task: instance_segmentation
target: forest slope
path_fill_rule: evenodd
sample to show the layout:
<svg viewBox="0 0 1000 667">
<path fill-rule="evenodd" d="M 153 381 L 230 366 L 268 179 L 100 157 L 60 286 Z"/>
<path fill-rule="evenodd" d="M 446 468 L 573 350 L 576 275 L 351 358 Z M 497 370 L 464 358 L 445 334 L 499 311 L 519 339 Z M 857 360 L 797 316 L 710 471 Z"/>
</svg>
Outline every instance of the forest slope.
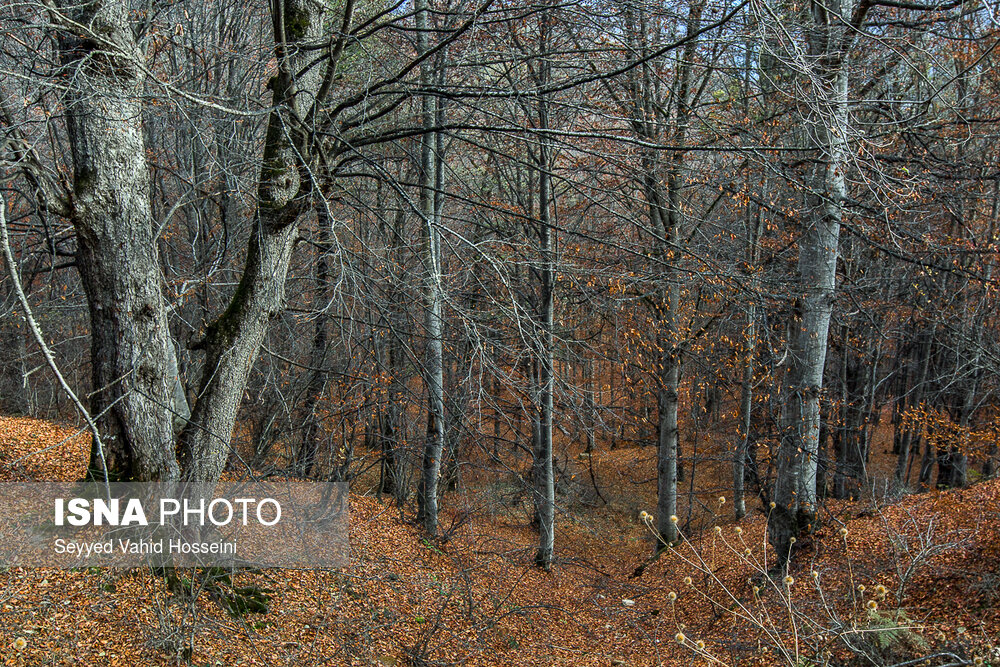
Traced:
<svg viewBox="0 0 1000 667">
<path fill-rule="evenodd" d="M 997 587 L 1000 582 L 1000 482 L 991 479 L 967 489 L 910 496 L 889 506 L 830 505 L 814 538 L 797 545 L 791 583 L 771 582 L 760 573 L 775 558 L 765 545 L 766 516 L 760 510 L 736 526 L 720 504 L 702 522 L 714 527 L 671 550 L 636 574 L 650 553 L 649 533 L 638 516 L 564 516 L 557 537 L 557 564 L 549 574 L 532 567 L 534 535 L 524 522 L 476 512 L 452 512 L 443 522 L 457 525 L 448 543 L 430 543 L 392 503 L 356 494 L 351 500 L 352 564 L 336 571 L 265 571 L 238 575 L 229 590 L 209 589 L 195 600 L 174 593 L 151 571 L 9 569 L 0 573 L 0 663 L 10 665 L 382 665 L 666 665 L 717 662 L 729 664 L 810 664 L 828 652 L 834 664 L 872 664 L 849 653 L 849 645 L 883 665 L 936 654 L 930 664 L 971 663 L 976 657 L 997 663 L 991 645 L 1000 630 Z M 80 476 L 86 463 L 87 440 L 70 428 L 24 418 L 0 418 L 0 481 L 67 480 Z M 237 587 L 258 587 L 268 595 L 268 613 L 227 614 L 227 594 Z"/>
</svg>

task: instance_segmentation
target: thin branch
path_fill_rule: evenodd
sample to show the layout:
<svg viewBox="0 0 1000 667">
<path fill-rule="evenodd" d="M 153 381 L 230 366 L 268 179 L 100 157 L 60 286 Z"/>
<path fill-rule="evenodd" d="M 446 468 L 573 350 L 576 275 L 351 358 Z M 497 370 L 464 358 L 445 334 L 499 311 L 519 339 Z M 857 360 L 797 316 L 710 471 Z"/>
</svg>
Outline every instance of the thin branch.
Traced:
<svg viewBox="0 0 1000 667">
<path fill-rule="evenodd" d="M 47 364 L 89 427 L 100 458 L 102 475 L 106 493 L 110 499 L 110 491 L 107 466 L 103 445 L 98 428 L 87 409 L 69 385 L 60 371 L 52 353 L 34 317 L 29 303 L 23 290 L 10 245 L 6 219 L 6 200 L 0 192 L 0 241 L 10 278 L 30 329 L 43 354 Z"/>
</svg>

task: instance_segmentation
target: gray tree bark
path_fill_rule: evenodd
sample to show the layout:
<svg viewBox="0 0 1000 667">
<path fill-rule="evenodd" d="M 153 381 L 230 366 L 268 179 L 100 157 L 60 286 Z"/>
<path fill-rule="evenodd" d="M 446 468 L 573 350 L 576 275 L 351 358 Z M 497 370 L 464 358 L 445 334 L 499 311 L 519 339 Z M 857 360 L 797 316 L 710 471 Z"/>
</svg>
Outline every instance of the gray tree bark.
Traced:
<svg viewBox="0 0 1000 667">
<path fill-rule="evenodd" d="M 205 351 L 204 371 L 192 417 L 179 436 L 182 457 L 175 456 L 174 415 L 184 417 L 167 324 L 153 221 L 149 201 L 149 177 L 141 118 L 145 64 L 131 28 L 130 5 L 123 0 L 75 3 L 66 1 L 49 13 L 58 30 L 58 50 L 67 86 L 66 117 L 74 171 L 73 189 L 67 212 L 77 232 L 77 262 L 89 305 L 91 323 L 94 409 L 106 438 L 107 471 L 119 479 L 170 480 L 180 476 L 209 481 L 217 479 L 229 455 L 231 434 L 248 376 L 269 321 L 281 308 L 286 274 L 296 232 L 295 224 L 309 190 L 301 157 L 309 153 L 296 119 L 309 118 L 321 86 L 323 67 L 308 67 L 315 54 L 300 47 L 324 36 L 326 5 L 315 0 L 286 0 L 273 8 L 277 73 L 270 83 L 275 109 L 271 114 L 264 148 L 257 220 L 250 240 L 244 273 L 228 308 L 209 328 L 201 346 Z M 92 470 L 99 461 L 92 455 Z"/>
<path fill-rule="evenodd" d="M 418 517 L 428 535 L 436 535 L 438 531 L 438 493 L 444 444 L 445 421 L 443 352 L 442 343 L 443 325 L 441 273 L 441 259 L 439 243 L 439 211 L 436 188 L 439 181 L 440 160 L 437 154 L 437 133 L 433 131 L 437 121 L 436 99 L 425 94 L 421 99 L 421 111 L 424 133 L 421 140 L 420 197 L 420 212 L 422 219 L 421 253 L 426 342 L 423 371 L 428 398 L 427 433 L 423 452 L 422 475 L 418 493 Z M 430 29 L 428 0 L 415 0 L 418 57 L 424 56 L 429 50 Z M 433 80 L 432 61 L 426 57 L 421 64 L 420 77 L 422 85 L 429 86 Z"/>
<path fill-rule="evenodd" d="M 757 315 L 756 302 L 752 295 L 747 305 L 747 325 L 743 352 L 744 356 L 741 383 L 739 414 L 739 429 L 734 457 L 733 475 L 734 487 L 734 514 L 736 519 L 742 519 L 746 514 L 745 493 L 746 463 L 751 440 L 754 366 L 757 344 Z M 749 288 L 753 292 L 757 286 L 756 267 L 759 260 L 760 248 L 759 240 L 763 230 L 763 217 L 758 209 L 756 223 L 753 229 L 747 229 L 750 235 L 749 244 L 748 270 L 752 272 Z"/>
<path fill-rule="evenodd" d="M 673 153 L 668 166 L 665 205 L 658 211 L 665 247 L 662 256 L 665 261 L 662 276 L 665 285 L 662 318 L 663 333 L 660 340 L 659 434 L 657 476 L 657 527 L 661 540 L 669 544 L 677 540 L 676 516 L 677 512 L 677 484 L 679 476 L 679 449 L 678 404 L 682 355 L 679 316 L 681 296 L 681 232 L 683 221 L 681 206 L 681 189 L 684 183 L 685 153 L 679 150 Z M 698 40 L 692 37 L 678 56 L 677 77 L 674 83 L 674 106 L 670 138 L 673 145 L 685 147 L 689 128 L 693 67 Z M 688 35 L 694 35 L 699 30 L 704 3 L 696 2 L 690 6 L 686 28 Z"/>
<path fill-rule="evenodd" d="M 173 480 L 181 473 L 174 455 L 174 435 L 170 411 L 173 383 L 167 372 L 171 348 L 150 204 L 149 174 L 143 138 L 141 96 L 144 86 L 143 57 L 131 31 L 128 2 L 63 2 L 53 14 L 54 21 L 63 27 L 58 36 L 60 64 L 66 74 L 66 116 L 74 173 L 70 217 L 77 235 L 77 263 L 88 303 L 91 323 L 92 408 L 105 439 L 104 462 L 92 451 L 90 474 L 129 480 Z"/>
<path fill-rule="evenodd" d="M 327 4 L 315 0 L 286 0 L 275 5 L 273 14 L 277 72 L 270 82 L 274 111 L 270 114 L 263 151 L 263 165 L 258 188 L 258 209 L 243 274 L 227 309 L 209 328 L 201 346 L 206 353 L 198 400 L 192 413 L 192 424 L 180 434 L 185 477 L 203 482 L 218 479 L 231 452 L 230 439 L 249 373 L 271 319 L 283 308 L 285 278 L 297 233 L 297 219 L 307 206 L 310 186 L 307 160 L 310 150 L 301 120 L 312 117 L 322 90 L 324 69 L 315 65 L 315 51 L 302 47 L 319 42 L 326 33 Z"/>
<path fill-rule="evenodd" d="M 539 524 L 539 540 L 535 560 L 536 564 L 546 570 L 550 569 L 554 557 L 555 527 L 555 494 L 553 460 L 554 338 L 555 310 L 555 279 L 556 261 L 555 234 L 551 219 L 554 200 L 551 181 L 552 152 L 548 136 L 544 133 L 539 136 L 538 155 L 538 226 L 540 258 L 540 277 L 539 310 L 540 320 L 538 366 L 538 423 L 534 462 L 535 506 Z M 547 86 L 551 77 L 551 66 L 547 55 L 550 47 L 549 11 L 547 6 L 541 17 L 539 32 L 539 52 L 542 57 L 536 77 L 539 89 Z M 549 112 L 549 101 L 543 93 L 537 100 L 538 128 L 545 131 L 550 127 Z"/>
<path fill-rule="evenodd" d="M 813 96 L 810 105 L 810 130 L 817 159 L 807 200 L 810 214 L 800 239 L 797 275 L 800 292 L 796 310 L 797 327 L 790 342 L 790 365 L 787 381 L 787 421 L 779 450 L 774 495 L 775 508 L 769 521 L 768 532 L 781 568 L 787 567 L 793 537 L 815 527 L 817 494 L 816 484 L 820 425 L 820 405 L 829 327 L 835 294 L 839 235 L 847 195 L 846 176 L 848 149 L 848 51 L 869 7 L 862 2 L 853 14 L 845 2 L 837 0 L 831 4 L 813 3 L 806 32 L 809 51 L 808 69 Z"/>
</svg>

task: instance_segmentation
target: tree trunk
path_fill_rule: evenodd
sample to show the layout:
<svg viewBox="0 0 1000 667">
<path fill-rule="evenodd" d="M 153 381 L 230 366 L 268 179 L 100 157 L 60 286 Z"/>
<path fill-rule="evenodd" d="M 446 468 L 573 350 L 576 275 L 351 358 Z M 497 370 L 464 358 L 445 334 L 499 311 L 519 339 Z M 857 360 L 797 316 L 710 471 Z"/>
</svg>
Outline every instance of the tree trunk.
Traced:
<svg viewBox="0 0 1000 667">
<path fill-rule="evenodd" d="M 672 153 L 667 175 L 665 201 L 654 170 L 646 184 L 652 221 L 659 220 L 664 245 L 658 255 L 665 263 L 662 270 L 664 286 L 664 302 L 662 307 L 663 333 L 658 341 L 661 348 L 659 376 L 659 432 L 657 478 L 657 527 L 661 542 L 655 548 L 677 541 L 677 484 L 682 476 L 679 464 L 678 402 L 682 356 L 679 319 L 681 292 L 679 264 L 683 213 L 681 209 L 681 189 L 684 183 L 685 155 L 681 150 Z M 685 146 L 690 114 L 693 67 L 698 40 L 691 38 L 679 56 L 675 91 L 674 116 L 669 140 L 677 146 Z M 687 35 L 694 35 L 699 29 L 704 3 L 698 2 L 690 6 L 686 24 Z M 649 109 L 655 105 L 650 73 L 644 69 L 645 117 L 651 118 Z"/>
<path fill-rule="evenodd" d="M 747 306 L 747 322 L 743 354 L 744 355 L 740 394 L 739 421 L 733 471 L 734 491 L 734 512 L 736 520 L 746 516 L 745 493 L 746 463 L 751 441 L 754 365 L 757 343 L 757 316 L 755 295 L 751 294 Z M 759 242 L 763 229 L 763 217 L 758 209 L 755 229 L 750 230 L 748 268 L 751 273 L 750 289 L 754 290 L 757 284 L 756 275 L 756 266 L 759 259 Z"/>
<path fill-rule="evenodd" d="M 912 389 L 913 395 L 908 403 L 909 407 L 918 408 L 923 401 L 925 384 L 927 380 L 930 364 L 932 342 L 935 337 L 936 325 L 928 332 L 921 334 L 919 344 L 915 346 L 916 353 L 918 357 L 919 369 L 915 383 Z M 896 469 L 896 479 L 898 484 L 904 488 L 908 482 L 910 463 L 919 449 L 919 438 L 915 432 L 914 426 L 910 424 L 905 427 L 906 429 L 900 441 L 900 447 Z"/>
<path fill-rule="evenodd" d="M 542 134 L 539 139 L 538 153 L 539 181 L 538 227 L 540 258 L 540 278 L 539 313 L 540 317 L 538 373 L 538 436 L 535 454 L 535 489 L 536 507 L 539 523 L 539 540 L 535 560 L 536 564 L 546 570 L 550 569 L 554 556 L 555 495 L 553 461 L 553 439 L 555 280 L 555 249 L 556 241 L 551 218 L 554 203 L 551 187 L 552 156 L 547 135 Z M 542 56 L 537 78 L 539 88 L 546 86 L 550 78 L 550 67 L 547 52 L 549 45 L 548 8 L 542 13 L 539 34 L 539 51 Z M 546 97 L 542 95 L 537 99 L 538 128 L 546 131 L 549 127 L 549 105 Z"/>
<path fill-rule="evenodd" d="M 785 569 L 790 555 L 791 538 L 816 526 L 816 480 L 820 423 L 820 401 L 827 350 L 828 333 L 835 293 L 839 235 L 846 193 L 848 110 L 848 78 L 845 54 L 839 45 L 841 29 L 833 29 L 829 22 L 841 20 L 826 15 L 826 8 L 814 6 L 815 15 L 810 28 L 811 55 L 817 56 L 812 84 L 818 87 L 812 111 L 820 117 L 816 149 L 818 157 L 809 202 L 813 214 L 800 239 L 798 277 L 801 293 L 799 305 L 801 317 L 791 343 L 787 401 L 788 419 L 779 450 L 774 495 L 775 508 L 769 523 L 769 538 L 777 554 L 779 567 Z"/>
<path fill-rule="evenodd" d="M 31 402 L 29 398 L 28 371 L 26 364 L 27 352 L 25 335 L 27 331 L 21 327 L 22 318 L 5 314 L 0 319 L 0 369 L 0 407 L 6 415 L 27 415 L 31 413 Z M 0 286 L 2 296 L 0 303 L 9 304 L 7 296 L 7 284 L 4 280 Z"/>
<path fill-rule="evenodd" d="M 296 468 L 298 474 L 307 478 L 313 472 L 323 439 L 323 431 L 318 406 L 327 385 L 327 372 L 325 368 L 327 361 L 328 336 L 327 329 L 329 317 L 327 310 L 332 295 L 330 283 L 327 256 L 331 249 L 329 238 L 332 222 L 326 212 L 325 207 L 321 206 L 318 212 L 318 233 L 315 270 L 316 287 L 314 306 L 317 310 L 315 315 L 313 341 L 309 359 L 310 373 L 302 412 L 304 424 Z M 330 461 L 331 465 L 336 469 L 336 461 Z"/>
<path fill-rule="evenodd" d="M 831 471 L 835 472 L 835 463 L 831 461 L 828 443 L 830 439 L 830 415 L 833 408 L 826 397 L 821 397 L 820 408 L 820 421 L 819 440 L 817 446 L 818 457 L 816 482 L 818 498 L 824 498 L 830 493 L 828 480 L 831 475 Z"/>
<path fill-rule="evenodd" d="M 391 494 L 400 506 L 405 502 L 408 491 L 404 482 L 404 459 L 402 449 L 404 438 L 402 417 L 403 413 L 402 404 L 406 382 L 404 344 L 407 321 L 405 299 L 401 283 L 403 278 L 398 272 L 405 271 L 406 211 L 401 202 L 392 225 L 387 225 L 386 233 L 391 240 L 387 252 L 387 264 L 398 269 L 390 274 L 388 314 L 386 318 L 388 330 L 384 336 L 383 359 L 389 378 L 384 404 L 380 410 L 379 438 L 380 446 L 380 474 L 379 493 Z"/>
<path fill-rule="evenodd" d="M 436 535 L 438 531 L 438 493 L 444 444 L 445 415 L 442 334 L 443 330 L 439 236 L 435 186 L 438 182 L 439 157 L 436 153 L 436 133 L 432 131 L 437 119 L 434 97 L 421 96 L 422 120 L 425 132 L 421 138 L 420 208 L 422 227 L 421 252 L 426 343 L 423 373 L 428 397 L 427 432 L 423 453 L 422 474 L 418 492 L 418 518 L 429 535 Z M 418 57 L 428 52 L 428 38 L 431 28 L 428 19 L 429 10 L 427 0 L 415 2 Z M 428 58 L 421 63 L 420 79 L 423 85 L 428 86 L 432 83 L 432 64 Z"/>
<path fill-rule="evenodd" d="M 150 200 L 149 175 L 142 128 L 143 58 L 130 26 L 128 2 L 104 2 L 64 3 L 63 12 L 76 24 L 89 27 L 90 35 L 68 30 L 58 34 L 59 59 L 69 75 L 60 80 L 66 86 L 65 109 L 74 173 L 71 219 L 77 234 L 77 263 L 88 303 L 91 323 L 92 410 L 104 435 L 104 461 L 93 448 L 89 474 L 103 478 L 105 469 L 111 478 L 125 480 L 173 480 L 180 474 L 173 447 L 174 437 L 170 407 L 173 386 L 167 371 L 170 344 Z"/>
<path fill-rule="evenodd" d="M 309 118 L 315 109 L 325 70 L 321 67 L 306 67 L 315 60 L 314 52 L 301 46 L 321 39 L 326 32 L 326 5 L 315 0 L 285 0 L 273 7 L 277 72 L 271 80 L 273 110 L 269 117 L 263 150 L 263 163 L 258 189 L 258 208 L 241 279 L 226 310 L 211 324 L 198 347 L 205 350 L 204 369 L 191 424 L 181 432 L 181 461 L 186 479 L 201 481 L 217 481 L 231 452 L 231 438 L 248 377 L 271 319 L 283 309 L 285 279 L 298 230 L 296 222 L 309 203 L 311 184 L 302 159 L 308 159 L 309 149 L 299 120 Z"/>
</svg>

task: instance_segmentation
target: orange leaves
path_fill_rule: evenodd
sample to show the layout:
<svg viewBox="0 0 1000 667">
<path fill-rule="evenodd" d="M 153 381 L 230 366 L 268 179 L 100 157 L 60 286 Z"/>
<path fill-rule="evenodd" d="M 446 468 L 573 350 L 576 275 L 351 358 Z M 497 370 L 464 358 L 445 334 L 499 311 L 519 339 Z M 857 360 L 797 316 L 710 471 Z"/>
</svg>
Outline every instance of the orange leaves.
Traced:
<svg viewBox="0 0 1000 667">
<path fill-rule="evenodd" d="M 746 664 L 767 664 L 772 656 L 758 653 L 757 636 L 725 610 L 732 606 L 727 589 L 747 608 L 781 620 L 788 596 L 804 610 L 822 609 L 815 594 L 819 585 L 842 618 L 864 627 L 874 613 L 887 615 L 903 604 L 919 635 L 932 646 L 976 645 L 980 637 L 997 635 L 1000 619 L 982 564 L 1000 560 L 1000 480 L 963 490 L 909 497 L 899 505 L 859 515 L 855 503 L 827 500 L 822 523 L 807 546 L 810 556 L 777 590 L 759 579 L 748 583 L 748 567 L 772 565 L 774 555 L 767 543 L 765 515 L 753 513 L 736 526 L 728 524 L 729 490 L 718 485 L 729 473 L 727 456 L 717 454 L 729 441 L 705 439 L 708 458 L 698 464 L 690 542 L 665 554 L 637 577 L 632 574 L 650 553 L 647 529 L 631 507 L 653 507 L 654 447 L 597 448 L 585 458 L 567 464 L 569 474 L 591 469 L 611 503 L 590 509 L 565 505 L 575 518 L 558 526 L 559 565 L 546 574 L 531 565 L 533 535 L 527 517 L 486 505 L 495 477 L 469 469 L 465 491 L 449 496 L 442 524 L 469 516 L 446 544 L 426 540 L 393 504 L 355 493 L 351 499 L 352 564 L 338 571 L 266 571 L 239 575 L 233 583 L 272 590 L 271 612 L 232 619 L 208 594 L 193 602 L 172 594 L 153 572 L 11 570 L 0 573 L 0 665 L 172 665 L 192 647 L 191 663 L 232 665 L 369 664 L 404 667 L 417 661 L 468 665 L 667 665 L 690 661 L 692 649 L 715 655 L 736 635 L 747 645 Z M 62 464 L 46 449 L 74 430 L 36 420 L 1 418 L 0 467 L 29 452 L 37 452 L 39 474 L 64 475 L 86 461 L 86 440 L 82 436 Z M 932 517 L 935 522 L 934 544 L 969 537 L 955 549 L 939 551 L 913 574 L 901 600 L 896 598 L 901 577 Z M 608 367 L 596 365 L 594 382 L 610 392 Z M 686 508 L 682 499 L 678 524 L 686 522 Z"/>
<path fill-rule="evenodd" d="M 956 448 L 963 453 L 969 455 L 986 454 L 997 442 L 1000 431 L 1000 421 L 995 414 L 971 425 L 964 426 L 953 421 L 948 414 L 922 401 L 918 406 L 912 407 L 903 412 L 902 419 L 903 427 L 927 439 L 936 446 L 946 448 Z"/>
<path fill-rule="evenodd" d="M 83 477 L 89 457 L 90 436 L 85 427 L 79 429 L 25 417 L 0 417 L 0 481 L 72 481 Z"/>
</svg>

